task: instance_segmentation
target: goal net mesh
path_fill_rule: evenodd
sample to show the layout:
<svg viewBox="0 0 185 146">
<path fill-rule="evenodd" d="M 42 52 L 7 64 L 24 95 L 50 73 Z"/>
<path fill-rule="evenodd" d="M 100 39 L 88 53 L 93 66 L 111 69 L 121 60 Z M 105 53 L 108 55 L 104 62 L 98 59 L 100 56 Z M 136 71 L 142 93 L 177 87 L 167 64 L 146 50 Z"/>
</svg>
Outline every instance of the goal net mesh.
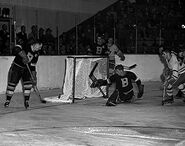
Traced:
<svg viewBox="0 0 185 146">
<path fill-rule="evenodd" d="M 108 70 L 107 62 L 107 58 L 97 57 L 87 57 L 87 56 L 83 58 L 84 57 L 67 57 L 66 60 L 66 68 L 64 81 L 63 86 L 63 94 L 59 95 L 59 97 L 55 98 L 50 98 L 50 101 L 55 102 L 67 102 L 71 103 L 73 98 L 73 91 L 74 93 L 74 98 L 76 99 L 80 99 L 96 97 L 101 97 L 102 95 L 102 93 L 96 88 L 91 88 L 90 86 L 92 83 L 91 78 L 90 80 L 89 75 L 96 62 L 98 62 L 98 66 L 96 68 L 94 72 L 94 76 L 98 79 L 105 79 L 107 78 Z M 101 87 L 104 93 L 106 94 L 106 87 Z M 75 80 L 73 83 L 74 71 L 74 67 L 75 69 Z M 74 58 L 75 60 L 75 65 L 74 62 Z"/>
</svg>

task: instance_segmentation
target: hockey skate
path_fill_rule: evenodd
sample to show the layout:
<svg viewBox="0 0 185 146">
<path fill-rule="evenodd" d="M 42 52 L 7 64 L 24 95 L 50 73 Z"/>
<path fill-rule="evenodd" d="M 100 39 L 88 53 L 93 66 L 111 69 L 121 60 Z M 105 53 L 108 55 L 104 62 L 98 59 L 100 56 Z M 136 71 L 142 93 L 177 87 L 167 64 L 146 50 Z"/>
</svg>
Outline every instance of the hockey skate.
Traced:
<svg viewBox="0 0 185 146">
<path fill-rule="evenodd" d="M 106 106 L 116 106 L 116 103 L 115 103 L 111 101 L 107 101 L 106 104 Z"/>
<path fill-rule="evenodd" d="M 26 109 L 30 106 L 29 105 L 28 101 L 24 101 L 24 105 Z"/>
<path fill-rule="evenodd" d="M 184 103 L 185 103 L 185 96 L 182 92 L 182 98 L 181 98 Z"/>
<path fill-rule="evenodd" d="M 175 101 L 174 100 L 173 96 L 168 96 L 166 99 L 162 100 L 162 106 L 169 103 L 171 104 Z"/>
<path fill-rule="evenodd" d="M 7 100 L 4 104 L 5 109 L 7 107 L 9 107 L 10 101 Z"/>
</svg>

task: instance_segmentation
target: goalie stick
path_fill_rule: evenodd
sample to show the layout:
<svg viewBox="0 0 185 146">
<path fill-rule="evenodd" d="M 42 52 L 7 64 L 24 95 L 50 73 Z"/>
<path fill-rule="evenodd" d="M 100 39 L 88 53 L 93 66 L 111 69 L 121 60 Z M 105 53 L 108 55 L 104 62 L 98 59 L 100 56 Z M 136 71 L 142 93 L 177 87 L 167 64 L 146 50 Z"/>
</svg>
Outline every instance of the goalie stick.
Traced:
<svg viewBox="0 0 185 146">
<path fill-rule="evenodd" d="M 124 66 L 123 64 L 124 69 L 130 70 L 134 69 L 137 65 L 138 64 L 134 64 L 130 66 Z"/>
<path fill-rule="evenodd" d="M 137 65 L 138 64 L 134 64 L 130 66 L 124 66 L 123 64 L 124 69 L 129 70 L 130 70 L 134 69 Z M 110 63 L 114 65 L 116 64 L 114 63 Z"/>
<path fill-rule="evenodd" d="M 130 66 L 129 65 L 129 70 L 134 69 L 137 65 L 138 64 L 134 64 Z"/>
<path fill-rule="evenodd" d="M 94 72 L 97 66 L 98 66 L 98 62 L 96 62 L 94 66 L 89 75 L 89 77 L 92 81 L 91 88 L 93 85 L 97 80 L 98 79 L 94 76 Z M 106 97 L 107 99 L 107 97 L 103 91 L 102 90 L 100 86 L 97 87 L 105 99 Z"/>
<path fill-rule="evenodd" d="M 32 73 L 27 63 L 26 66 L 28 70 L 31 77 L 31 79 L 33 86 L 33 88 L 37 96 L 38 96 L 41 103 L 45 103 L 47 102 L 43 99 L 42 98 L 38 89 L 36 85 L 33 84 L 34 83 L 34 78 Z"/>
</svg>

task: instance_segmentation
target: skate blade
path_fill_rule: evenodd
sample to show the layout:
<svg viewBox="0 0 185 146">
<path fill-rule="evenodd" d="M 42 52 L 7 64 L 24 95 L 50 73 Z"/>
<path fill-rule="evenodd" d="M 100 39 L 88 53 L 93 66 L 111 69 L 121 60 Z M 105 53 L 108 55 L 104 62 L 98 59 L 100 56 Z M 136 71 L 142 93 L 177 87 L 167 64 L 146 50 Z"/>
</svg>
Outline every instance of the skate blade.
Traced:
<svg viewBox="0 0 185 146">
<path fill-rule="evenodd" d="M 167 105 L 172 105 L 170 104 L 174 103 L 174 101 L 170 101 L 166 102 L 167 101 L 162 101 L 162 106 Z"/>
</svg>

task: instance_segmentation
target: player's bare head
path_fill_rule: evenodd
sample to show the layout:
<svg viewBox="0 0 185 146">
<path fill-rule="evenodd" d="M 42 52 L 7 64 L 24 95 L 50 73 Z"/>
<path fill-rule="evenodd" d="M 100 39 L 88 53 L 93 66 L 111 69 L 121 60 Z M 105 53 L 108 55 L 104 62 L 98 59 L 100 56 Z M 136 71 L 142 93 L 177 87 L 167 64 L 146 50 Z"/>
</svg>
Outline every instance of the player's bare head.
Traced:
<svg viewBox="0 0 185 146">
<path fill-rule="evenodd" d="M 17 36 L 16 43 L 17 45 L 21 45 L 22 46 L 24 42 L 23 39 L 22 39 L 18 37 Z"/>
<path fill-rule="evenodd" d="M 108 39 L 108 43 L 113 44 L 114 41 L 112 37 L 109 37 Z"/>
<path fill-rule="evenodd" d="M 159 49 L 159 54 L 162 54 L 162 52 L 164 49 L 165 48 L 161 45 L 160 44 L 158 51 Z"/>
<path fill-rule="evenodd" d="M 97 37 L 97 44 L 98 44 L 100 45 L 104 43 L 104 36 L 99 34 Z"/>
<path fill-rule="evenodd" d="M 124 66 L 120 64 L 116 66 L 115 69 L 115 73 L 121 76 L 125 75 L 124 74 Z"/>
<path fill-rule="evenodd" d="M 180 43 L 178 47 L 179 49 L 178 56 L 181 57 L 183 57 L 184 59 L 185 55 L 185 49 L 183 45 L 181 44 Z"/>
<path fill-rule="evenodd" d="M 31 48 L 33 52 L 38 51 L 42 49 L 42 42 L 40 40 L 36 40 L 31 43 Z"/>
<path fill-rule="evenodd" d="M 165 48 L 161 51 L 161 55 L 166 59 L 169 60 L 171 57 L 171 50 L 167 48 Z"/>
</svg>

